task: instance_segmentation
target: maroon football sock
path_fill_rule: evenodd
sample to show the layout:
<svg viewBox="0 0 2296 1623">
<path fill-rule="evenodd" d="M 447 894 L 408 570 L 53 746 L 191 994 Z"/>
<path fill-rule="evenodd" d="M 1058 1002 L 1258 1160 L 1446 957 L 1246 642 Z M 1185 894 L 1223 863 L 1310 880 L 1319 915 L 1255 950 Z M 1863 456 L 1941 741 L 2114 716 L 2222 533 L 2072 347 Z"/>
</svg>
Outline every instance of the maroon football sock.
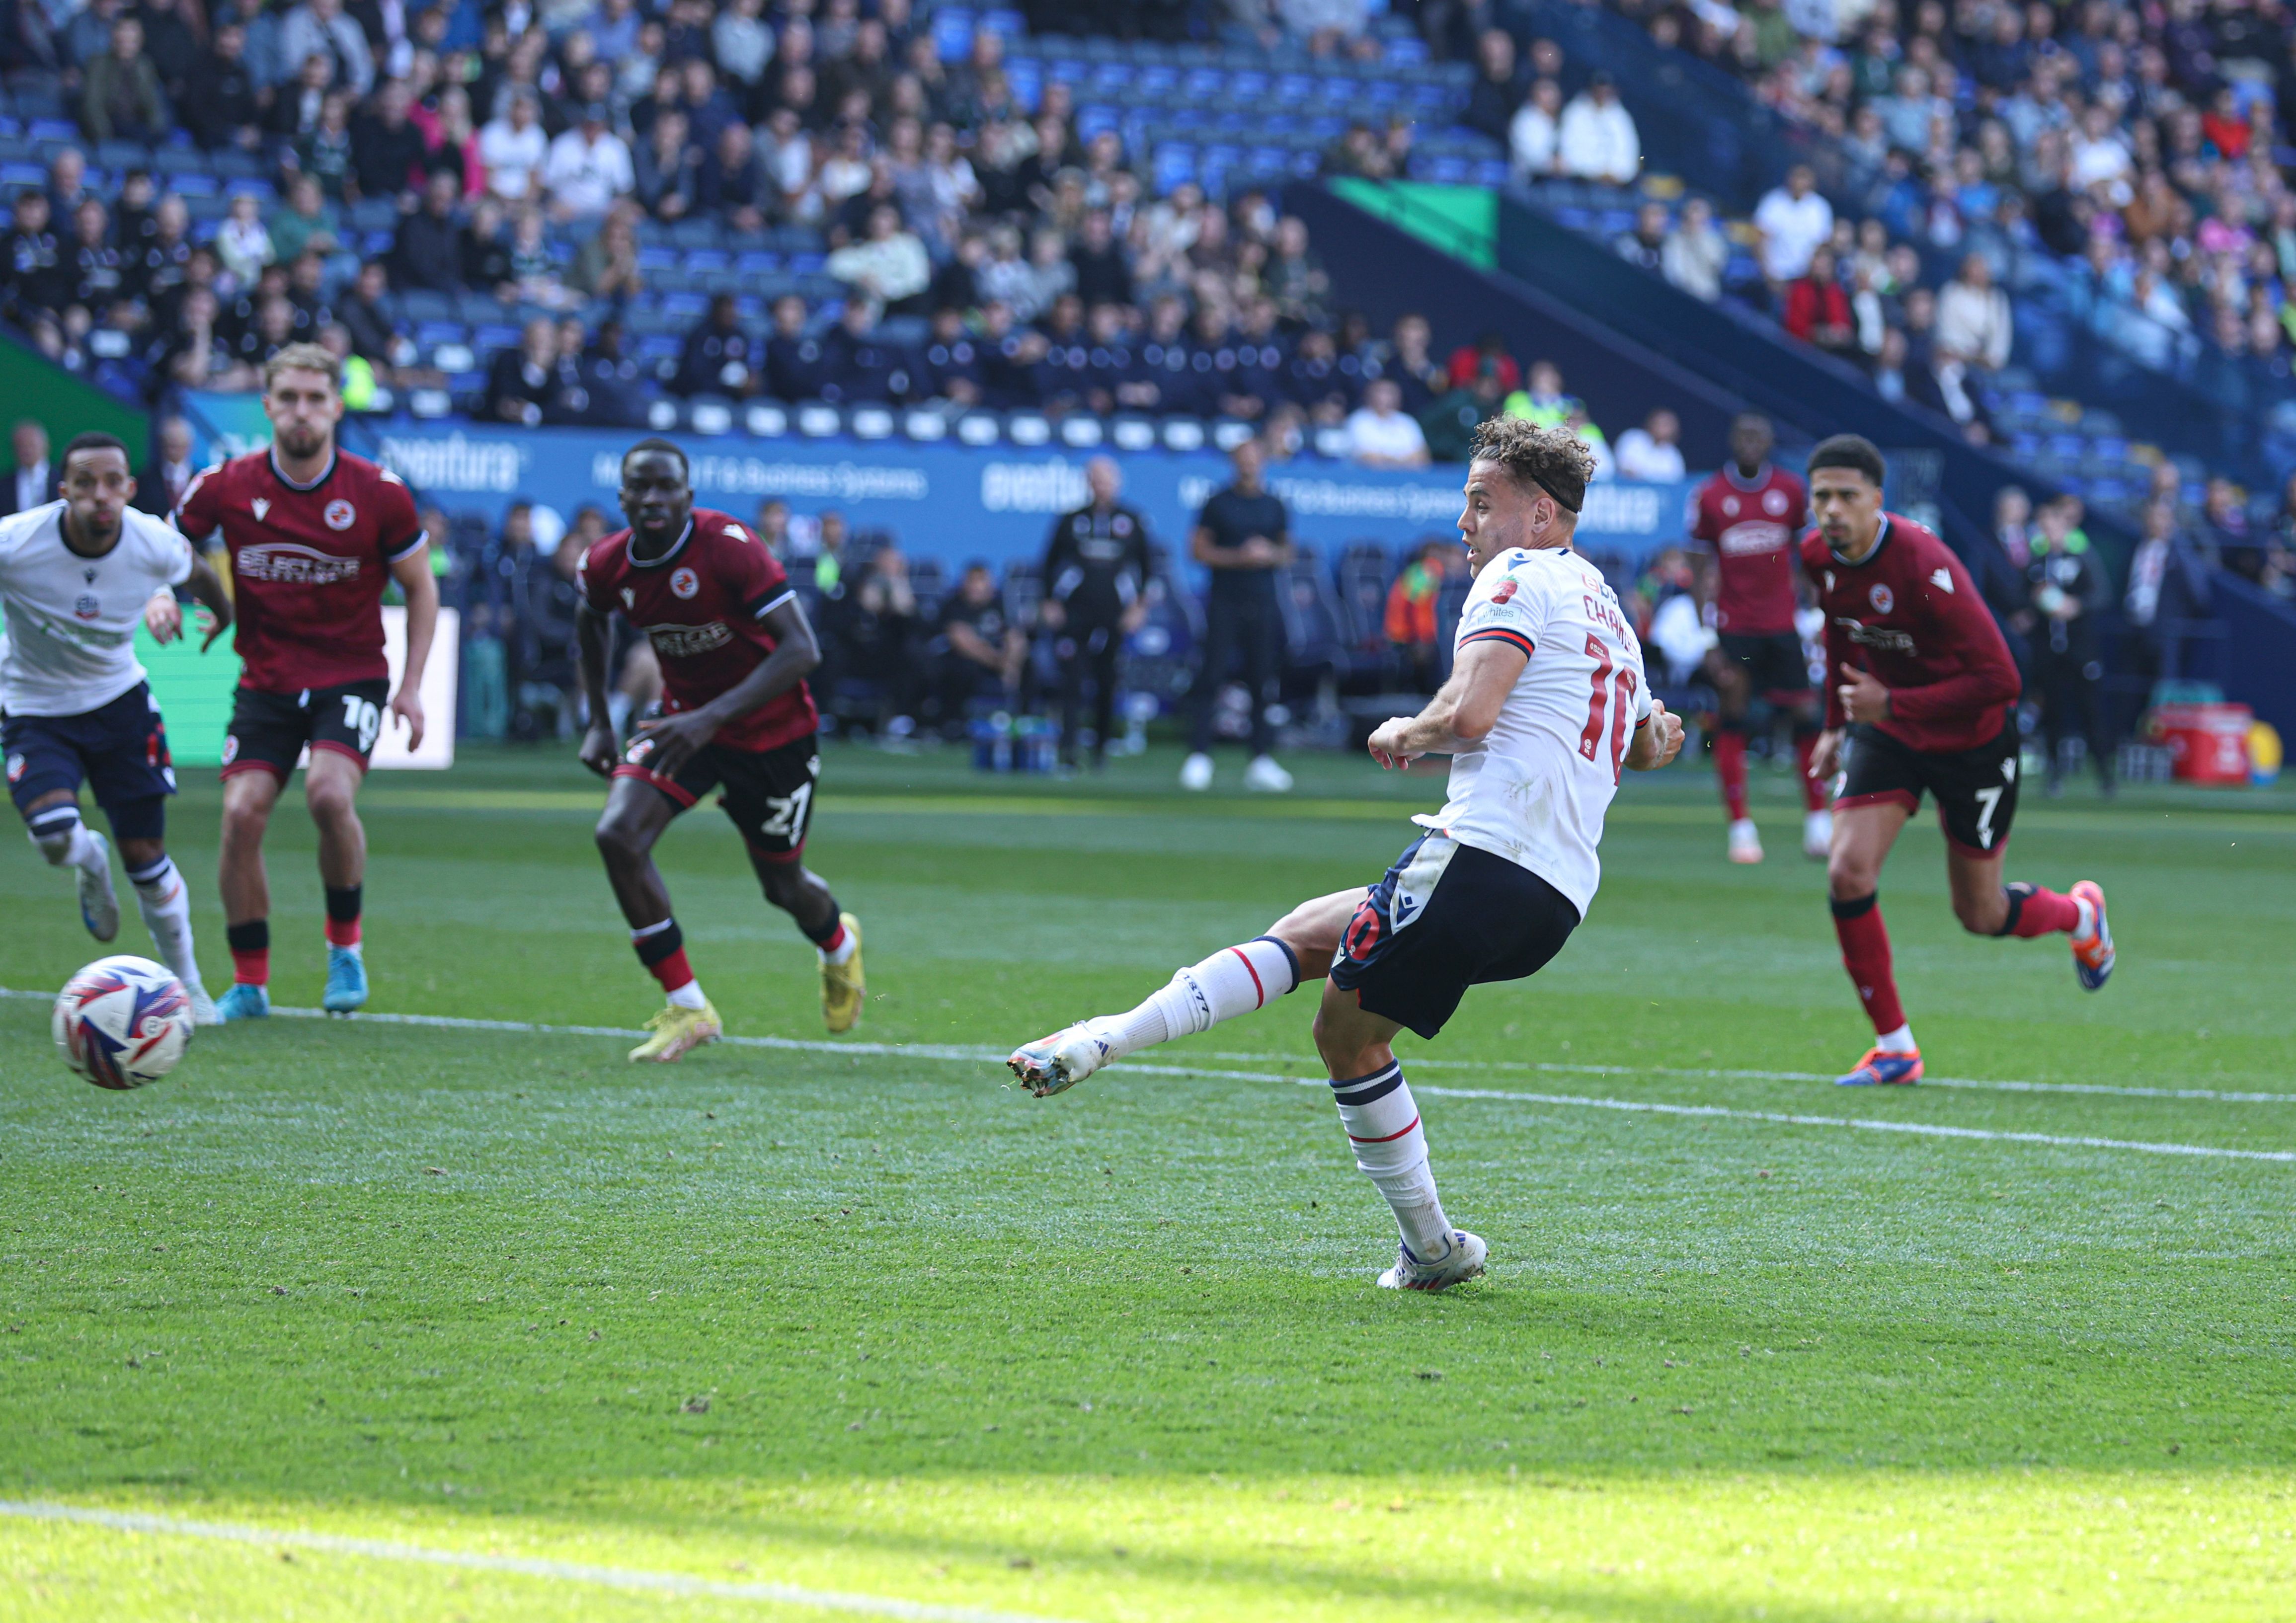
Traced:
<svg viewBox="0 0 2296 1623">
<path fill-rule="evenodd" d="M 1892 1033 L 1907 1023 L 1894 983 L 1892 959 L 1887 931 L 1874 893 L 1860 898 L 1832 900 L 1831 906 L 1844 963 L 1878 1034 Z"/>
<path fill-rule="evenodd" d="M 2026 939 L 2055 933 L 2071 933 L 2079 928 L 2080 916 L 2079 904 L 2071 897 L 2017 881 L 2004 888 L 2009 902 L 2009 913 L 1998 935 Z"/>
<path fill-rule="evenodd" d="M 1728 815 L 1734 822 L 1749 818 L 1745 758 L 1747 741 L 1743 734 L 1726 728 L 1716 734 L 1714 742 L 1715 771 Z"/>
</svg>

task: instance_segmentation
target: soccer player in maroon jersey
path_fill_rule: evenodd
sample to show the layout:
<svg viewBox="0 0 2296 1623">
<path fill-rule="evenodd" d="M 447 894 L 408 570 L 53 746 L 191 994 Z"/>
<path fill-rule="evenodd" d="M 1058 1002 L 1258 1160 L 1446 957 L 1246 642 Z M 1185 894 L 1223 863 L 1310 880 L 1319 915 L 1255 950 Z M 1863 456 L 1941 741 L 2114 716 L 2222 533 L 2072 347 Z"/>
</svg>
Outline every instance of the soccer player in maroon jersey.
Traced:
<svg viewBox="0 0 2296 1623">
<path fill-rule="evenodd" d="M 273 429 L 273 447 L 209 467 L 188 485 L 173 521 L 196 545 L 220 532 L 231 561 L 242 673 L 223 755 L 224 807 L 219 876 L 235 982 L 217 1005 L 225 1021 L 268 1015 L 269 893 L 261 843 L 275 803 L 307 746 L 306 802 L 318 831 L 329 954 L 324 1007 L 342 1014 L 362 1006 L 369 993 L 360 935 L 365 842 L 355 800 L 386 715 L 406 726 L 410 748 L 419 747 L 426 724 L 419 691 L 438 620 L 439 594 L 412 494 L 396 474 L 337 447 L 334 430 L 343 410 L 339 362 L 318 345 L 286 346 L 266 365 L 263 406 Z M 381 605 L 388 579 L 398 581 L 406 602 L 405 659 L 397 693 L 390 693 Z"/>
<path fill-rule="evenodd" d="M 1819 727 L 1819 712 L 1796 623 L 1796 545 L 1807 506 L 1803 481 L 1768 463 L 1775 436 L 1767 418 L 1750 413 L 1738 415 L 1731 429 L 1732 463 L 1700 487 L 1693 499 L 1691 537 L 1711 551 L 1702 570 L 1703 594 L 1715 608 L 1718 646 L 1708 655 L 1706 669 L 1719 699 L 1719 723 L 1713 744 L 1716 774 L 1730 821 L 1728 855 L 1733 863 L 1759 863 L 1764 853 L 1748 808 L 1746 760 L 1749 708 L 1757 694 L 1791 717 L 1805 801 L 1804 853 L 1822 860 L 1829 849 L 1831 821 L 1821 784 L 1807 771 Z"/>
<path fill-rule="evenodd" d="M 577 628 L 580 677 L 592 720 L 579 750 L 581 763 L 611 783 L 595 837 L 639 959 L 663 986 L 668 1005 L 649 1021 L 653 1034 L 628 1057 L 666 1063 L 722 1035 L 722 1022 L 692 971 L 652 848 L 672 821 L 712 790 L 744 840 L 767 902 L 790 914 L 820 955 L 824 1017 L 832 1033 L 851 1029 L 865 1001 L 859 923 L 801 862 L 819 765 L 816 711 L 804 678 L 821 658 L 813 631 L 776 558 L 742 523 L 722 512 L 694 508 L 686 456 L 669 440 L 646 439 L 623 458 L 621 503 L 629 528 L 593 544 L 578 566 L 582 598 Z M 606 664 L 611 616 L 619 610 L 645 634 L 661 663 L 664 698 L 622 750 L 609 716 Z"/>
<path fill-rule="evenodd" d="M 2013 715 L 2021 679 L 1993 619 L 1957 558 L 1932 533 L 1882 508 L 1883 458 L 1869 441 L 1846 434 L 1821 442 L 1808 460 L 1816 527 L 1801 540 L 1801 560 L 1824 609 L 1829 672 L 1825 729 L 1816 743 L 1809 772 L 1825 777 L 1843 763 L 1846 779 L 1836 799 L 1828 874 L 1832 909 L 1846 966 L 1877 1032 L 1875 1044 L 1841 1085 L 1914 1084 L 1923 1067 L 1894 983 L 1888 937 L 1877 903 L 1878 875 L 1896 838 L 1927 791 L 1935 794 L 1947 842 L 1947 869 L 1955 915 L 1970 933 L 1997 937 L 2068 934 L 2079 982 L 2092 992 L 2103 985 L 2115 962 L 2102 889 L 2083 880 L 2063 896 L 2024 882 L 2002 883 L 2003 854 L 2016 809 L 2020 751 Z"/>
</svg>

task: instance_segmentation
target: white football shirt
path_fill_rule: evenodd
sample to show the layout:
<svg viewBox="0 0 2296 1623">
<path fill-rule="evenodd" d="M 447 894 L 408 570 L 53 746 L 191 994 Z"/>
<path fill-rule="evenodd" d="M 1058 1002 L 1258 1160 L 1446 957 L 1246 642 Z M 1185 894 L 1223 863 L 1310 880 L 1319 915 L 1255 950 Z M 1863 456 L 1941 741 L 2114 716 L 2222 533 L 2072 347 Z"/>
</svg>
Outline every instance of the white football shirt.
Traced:
<svg viewBox="0 0 2296 1623">
<path fill-rule="evenodd" d="M 0 611 L 4 611 L 5 628 L 0 635 L 0 709 L 13 716 L 72 716 L 92 711 L 132 690 L 147 674 L 135 655 L 134 638 L 146 602 L 158 589 L 183 583 L 192 574 L 193 556 L 188 540 L 165 521 L 133 509 L 123 513 L 121 536 L 112 550 L 100 558 L 83 558 L 66 546 L 61 529 L 68 504 L 60 500 L 0 520 Z"/>
<path fill-rule="evenodd" d="M 1611 588 L 1594 564 L 1567 549 L 1511 550 L 1492 559 L 1477 578 L 1462 615 L 1454 652 L 1480 640 L 1500 640 L 1522 649 L 1529 658 L 1489 734 L 1475 747 L 1454 756 L 1444 809 L 1413 821 L 1531 871 L 1570 900 L 1583 918 L 1599 884 L 1598 845 L 1635 728 L 1652 714 L 1642 649 Z"/>
</svg>

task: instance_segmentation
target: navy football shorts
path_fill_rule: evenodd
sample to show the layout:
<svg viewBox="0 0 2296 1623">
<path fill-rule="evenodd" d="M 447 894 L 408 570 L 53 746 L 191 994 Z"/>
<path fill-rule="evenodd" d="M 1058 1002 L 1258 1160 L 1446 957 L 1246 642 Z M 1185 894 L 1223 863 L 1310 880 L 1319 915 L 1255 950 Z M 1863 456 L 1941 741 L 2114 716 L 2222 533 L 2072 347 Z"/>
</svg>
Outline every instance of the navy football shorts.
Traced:
<svg viewBox="0 0 2296 1623">
<path fill-rule="evenodd" d="M 1407 847 L 1379 883 L 1370 888 L 1349 922 L 1328 975 L 1332 984 L 1357 994 L 1359 1006 L 1431 1039 L 1450 1018 L 1470 985 L 1523 979 L 1541 969 L 1559 952 L 1580 920 L 1575 906 L 1547 881 L 1511 861 L 1431 832 Z"/>
<path fill-rule="evenodd" d="M 176 792 L 176 781 L 160 710 L 146 684 L 141 684 L 95 710 L 69 717 L 13 716 L 0 717 L 0 754 L 4 756 L 10 794 L 20 813 L 42 797 L 61 790 L 76 793 L 87 782 L 118 839 L 158 839 L 163 837 L 165 798 Z"/>
</svg>

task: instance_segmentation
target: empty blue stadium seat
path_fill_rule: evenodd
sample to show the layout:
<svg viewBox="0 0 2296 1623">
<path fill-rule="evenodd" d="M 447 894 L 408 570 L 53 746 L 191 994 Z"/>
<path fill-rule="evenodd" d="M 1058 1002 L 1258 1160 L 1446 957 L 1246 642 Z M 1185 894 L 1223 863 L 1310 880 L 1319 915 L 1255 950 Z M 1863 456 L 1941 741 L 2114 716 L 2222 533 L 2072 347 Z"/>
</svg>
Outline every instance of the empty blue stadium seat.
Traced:
<svg viewBox="0 0 2296 1623">
<path fill-rule="evenodd" d="M 944 61 L 963 61 L 970 52 L 975 20 L 971 8 L 944 5 L 935 10 L 931 18 L 931 32 L 938 55 Z"/>
</svg>

